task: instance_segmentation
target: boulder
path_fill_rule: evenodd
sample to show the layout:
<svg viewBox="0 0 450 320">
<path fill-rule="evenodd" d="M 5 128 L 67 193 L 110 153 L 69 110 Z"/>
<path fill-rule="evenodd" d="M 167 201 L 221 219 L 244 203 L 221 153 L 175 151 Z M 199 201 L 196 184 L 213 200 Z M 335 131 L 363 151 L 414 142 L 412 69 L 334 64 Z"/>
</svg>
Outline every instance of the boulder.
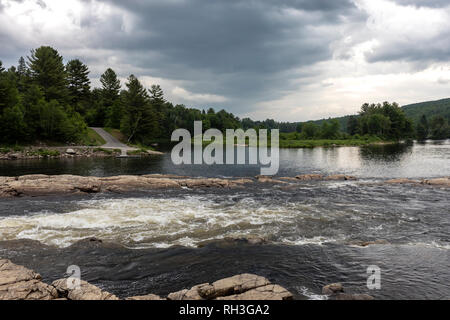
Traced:
<svg viewBox="0 0 450 320">
<path fill-rule="evenodd" d="M 321 180 L 323 179 L 323 175 L 319 174 L 306 174 L 304 175 L 300 175 L 296 176 L 297 181 L 298 180 L 305 181 L 317 180 Z"/>
<path fill-rule="evenodd" d="M 207 283 L 195 286 L 188 290 L 187 289 L 172 293 L 168 296 L 168 300 L 254 300 L 285 300 L 292 299 L 293 295 L 285 289 L 278 285 L 271 284 L 270 281 L 263 277 L 251 274 L 243 274 L 219 280 L 211 284 Z"/>
<path fill-rule="evenodd" d="M 67 279 L 61 279 L 53 282 L 52 285 L 57 291 L 60 297 L 63 297 L 69 300 L 119 300 L 116 296 L 108 292 L 104 291 L 97 287 L 85 281 L 80 280 L 80 287 L 71 288 L 68 286 Z"/>
<path fill-rule="evenodd" d="M 168 300 L 177 300 L 175 301 L 184 300 L 189 300 L 193 301 L 198 300 L 205 300 L 205 298 L 200 295 L 200 289 L 204 286 L 209 286 L 209 284 L 203 284 L 195 286 L 188 290 L 187 289 L 172 293 L 167 296 Z"/>
<path fill-rule="evenodd" d="M 33 271 L 21 266 L 16 265 L 8 260 L 0 260 L 0 300 L 52 300 L 58 297 L 58 293 L 53 287 L 41 282 L 41 276 Z"/>
<path fill-rule="evenodd" d="M 424 180 L 423 179 L 422 184 L 424 184 L 433 186 L 437 186 L 450 187 L 450 178 L 446 177 L 444 178 L 440 178 Z"/>
<path fill-rule="evenodd" d="M 223 296 L 227 296 L 235 294 L 239 294 L 249 290 L 268 285 L 270 284 L 270 281 L 263 277 L 251 274 L 243 274 L 219 280 L 210 285 L 205 285 L 199 288 L 199 294 L 203 297 L 210 299 Z"/>
<path fill-rule="evenodd" d="M 219 297 L 215 300 L 242 300 L 247 301 L 252 300 L 250 301 L 259 300 L 293 300 L 293 295 L 288 291 L 282 287 L 278 285 L 271 285 L 273 284 L 253 289 L 240 294 L 224 297 Z"/>
<path fill-rule="evenodd" d="M 344 288 L 342 284 L 340 283 L 334 283 L 324 286 L 322 289 L 322 294 L 325 295 L 333 295 L 338 293 L 342 293 L 344 292 Z"/>
<path fill-rule="evenodd" d="M 67 148 L 66 152 L 65 150 L 66 154 L 71 155 L 76 155 L 77 154 L 75 150 L 69 148 L 68 150 Z"/>
</svg>

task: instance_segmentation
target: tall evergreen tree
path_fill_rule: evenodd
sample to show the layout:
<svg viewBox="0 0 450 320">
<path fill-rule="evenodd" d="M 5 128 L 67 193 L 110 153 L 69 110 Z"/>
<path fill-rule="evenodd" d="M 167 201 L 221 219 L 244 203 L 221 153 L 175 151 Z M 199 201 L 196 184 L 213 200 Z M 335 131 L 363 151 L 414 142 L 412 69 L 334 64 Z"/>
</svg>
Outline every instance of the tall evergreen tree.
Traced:
<svg viewBox="0 0 450 320">
<path fill-rule="evenodd" d="M 56 50 L 51 47 L 45 46 L 40 47 L 31 51 L 31 57 L 28 57 L 28 64 L 32 81 L 43 88 L 44 94 L 47 101 L 54 99 L 59 101 L 61 103 L 66 103 L 68 99 L 68 92 L 66 87 L 67 83 L 67 76 L 62 56 Z"/>
<path fill-rule="evenodd" d="M 133 74 L 128 79 L 127 90 L 123 92 L 123 96 L 124 116 L 122 122 L 121 129 L 128 137 L 128 141 L 139 141 L 145 143 L 150 139 L 159 136 L 160 132 L 159 119 L 156 111 L 152 105 L 147 91 L 140 82 Z"/>
<path fill-rule="evenodd" d="M 164 97 L 164 93 L 160 86 L 161 85 L 152 85 L 150 89 L 149 90 L 150 96 L 152 103 L 157 104 L 163 104 L 165 101 Z"/>
<path fill-rule="evenodd" d="M 23 57 L 20 57 L 18 64 L 17 71 L 18 75 L 21 76 L 25 76 L 27 72 L 27 68 L 25 60 Z"/>
<path fill-rule="evenodd" d="M 25 91 L 27 87 L 28 87 L 30 78 L 29 71 L 24 58 L 22 57 L 21 57 L 18 62 L 17 72 L 18 80 L 18 89 L 20 93 L 26 92 Z"/>
<path fill-rule="evenodd" d="M 71 101 L 75 106 L 79 103 L 87 100 L 90 92 L 90 88 L 89 71 L 88 67 L 79 60 L 75 59 L 68 62 L 66 66 L 67 78 L 68 86 L 70 94 Z"/>
<path fill-rule="evenodd" d="M 110 68 L 108 68 L 102 75 L 100 79 L 100 81 L 102 85 L 103 97 L 107 106 L 110 106 L 118 99 L 120 91 L 121 85 L 119 80 L 115 71 Z"/>
</svg>

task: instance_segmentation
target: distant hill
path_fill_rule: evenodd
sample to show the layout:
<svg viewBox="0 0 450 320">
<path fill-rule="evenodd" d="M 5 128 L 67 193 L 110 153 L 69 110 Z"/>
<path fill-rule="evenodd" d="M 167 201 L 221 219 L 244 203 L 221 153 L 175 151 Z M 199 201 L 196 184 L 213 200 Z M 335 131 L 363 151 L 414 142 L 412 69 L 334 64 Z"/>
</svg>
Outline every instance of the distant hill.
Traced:
<svg viewBox="0 0 450 320">
<path fill-rule="evenodd" d="M 412 104 L 402 107 L 408 117 L 412 119 L 416 124 L 422 115 L 427 115 L 425 116 L 429 119 L 435 116 L 442 116 L 450 121 L 450 98 L 439 100 Z"/>
<path fill-rule="evenodd" d="M 406 116 L 412 120 L 417 123 L 424 113 L 429 120 L 435 116 L 442 116 L 446 118 L 450 123 L 450 98 L 446 98 L 448 99 L 443 99 L 434 101 L 430 101 L 412 104 L 401 107 L 405 112 Z M 311 121 L 319 125 L 328 120 L 334 119 L 338 120 L 341 126 L 341 131 L 346 131 L 348 121 L 351 115 L 341 117 Z"/>
</svg>

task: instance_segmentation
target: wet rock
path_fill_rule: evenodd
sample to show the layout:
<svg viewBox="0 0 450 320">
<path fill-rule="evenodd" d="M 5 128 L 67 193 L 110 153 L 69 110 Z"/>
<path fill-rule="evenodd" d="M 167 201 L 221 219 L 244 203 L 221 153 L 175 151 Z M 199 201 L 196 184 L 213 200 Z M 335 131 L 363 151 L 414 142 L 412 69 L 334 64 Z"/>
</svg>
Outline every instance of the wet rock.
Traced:
<svg viewBox="0 0 450 320">
<path fill-rule="evenodd" d="M 392 179 L 385 182 L 388 184 L 418 184 L 419 182 L 414 180 L 403 178 L 399 179 Z"/>
<path fill-rule="evenodd" d="M 187 289 L 172 293 L 168 296 L 168 300 L 246 300 L 287 300 L 293 298 L 292 294 L 285 289 L 278 285 L 271 284 L 270 281 L 263 277 L 250 274 L 243 274 L 219 280 L 211 284 L 208 283 L 195 286 L 188 290 Z"/>
<path fill-rule="evenodd" d="M 450 178 L 446 177 L 444 178 L 440 178 L 425 180 L 422 181 L 422 184 L 433 186 L 437 186 L 450 187 Z"/>
<path fill-rule="evenodd" d="M 199 294 L 203 297 L 209 299 L 243 293 L 243 292 L 260 287 L 265 286 L 270 284 L 270 281 L 263 277 L 251 274 L 242 274 L 236 276 L 219 280 L 208 286 L 203 286 L 199 288 Z"/>
<path fill-rule="evenodd" d="M 50 300 L 58 298 L 58 293 L 53 287 L 41 282 L 41 276 L 33 271 L 21 266 L 16 265 L 8 260 L 0 260 L 0 300 Z"/>
<path fill-rule="evenodd" d="M 317 180 L 321 180 L 325 177 L 323 175 L 319 174 L 306 174 L 304 175 L 300 175 L 296 176 L 297 181 L 298 180 L 305 181 Z"/>
<path fill-rule="evenodd" d="M 339 293 L 333 298 L 336 300 L 375 300 L 374 297 L 371 296 L 367 294 L 353 294 Z"/>
<path fill-rule="evenodd" d="M 376 240 L 372 241 L 356 241 L 350 242 L 350 245 L 353 245 L 362 247 L 366 247 L 372 245 L 382 245 L 389 244 L 389 242 L 385 240 Z"/>
<path fill-rule="evenodd" d="M 293 300 L 293 295 L 288 291 L 282 287 L 278 285 L 266 285 L 268 286 L 259 287 L 245 292 L 241 294 L 234 295 L 226 297 L 219 297 L 215 300 L 243 300 L 247 301 L 252 300 Z"/>
<path fill-rule="evenodd" d="M 80 280 L 80 286 L 73 288 L 69 287 L 67 279 L 61 279 L 53 282 L 52 285 L 57 291 L 60 297 L 65 298 L 69 300 L 119 300 L 116 296 L 108 292 L 104 291 L 97 287 L 85 281 Z"/>
<path fill-rule="evenodd" d="M 149 189 L 178 189 L 183 187 L 192 188 L 236 188 L 254 182 L 249 179 L 217 179 L 195 178 L 182 179 L 176 178 L 164 178 L 145 176 L 119 176 L 103 178 L 101 177 L 87 177 L 68 175 L 51 176 L 41 175 L 31 175 L 20 177 L 16 179 L 12 179 L 4 177 L 0 186 L 0 197 L 31 196 L 37 196 L 80 193 L 98 193 L 103 191 L 112 192 L 121 192 L 134 191 L 138 189 L 144 190 Z"/>
<path fill-rule="evenodd" d="M 344 291 L 344 288 L 342 284 L 340 283 L 335 283 L 324 286 L 322 289 L 322 294 L 325 295 L 332 295 L 345 292 Z"/>
<path fill-rule="evenodd" d="M 357 180 L 357 178 L 352 176 L 344 175 L 332 175 L 327 177 L 326 176 L 325 180 L 332 181 L 353 181 Z"/>
<path fill-rule="evenodd" d="M 130 297 L 125 299 L 126 300 L 143 301 L 153 301 L 162 300 L 166 300 L 157 295 L 151 294 L 147 295 L 141 296 Z"/>
</svg>

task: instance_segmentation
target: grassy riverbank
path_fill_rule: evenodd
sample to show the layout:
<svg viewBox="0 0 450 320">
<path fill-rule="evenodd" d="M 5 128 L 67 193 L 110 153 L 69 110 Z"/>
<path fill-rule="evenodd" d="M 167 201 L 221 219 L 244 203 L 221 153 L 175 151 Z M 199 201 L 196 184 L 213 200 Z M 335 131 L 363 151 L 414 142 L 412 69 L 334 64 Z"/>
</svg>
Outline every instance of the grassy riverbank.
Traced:
<svg viewBox="0 0 450 320">
<path fill-rule="evenodd" d="M 292 134 L 288 134 L 280 133 L 279 148 L 304 148 L 327 147 L 354 146 L 363 146 L 381 144 L 387 144 L 394 143 L 396 141 L 384 140 L 376 136 L 372 136 L 356 137 L 345 139 L 298 139 L 292 138 Z M 206 146 L 212 143 L 208 141 L 203 141 L 202 144 Z M 249 141 L 247 138 L 245 145 L 249 145 Z M 222 144 L 228 144 L 225 140 Z M 192 143 L 195 144 L 194 139 L 192 139 Z M 268 146 L 271 146 L 270 140 Z"/>
</svg>

